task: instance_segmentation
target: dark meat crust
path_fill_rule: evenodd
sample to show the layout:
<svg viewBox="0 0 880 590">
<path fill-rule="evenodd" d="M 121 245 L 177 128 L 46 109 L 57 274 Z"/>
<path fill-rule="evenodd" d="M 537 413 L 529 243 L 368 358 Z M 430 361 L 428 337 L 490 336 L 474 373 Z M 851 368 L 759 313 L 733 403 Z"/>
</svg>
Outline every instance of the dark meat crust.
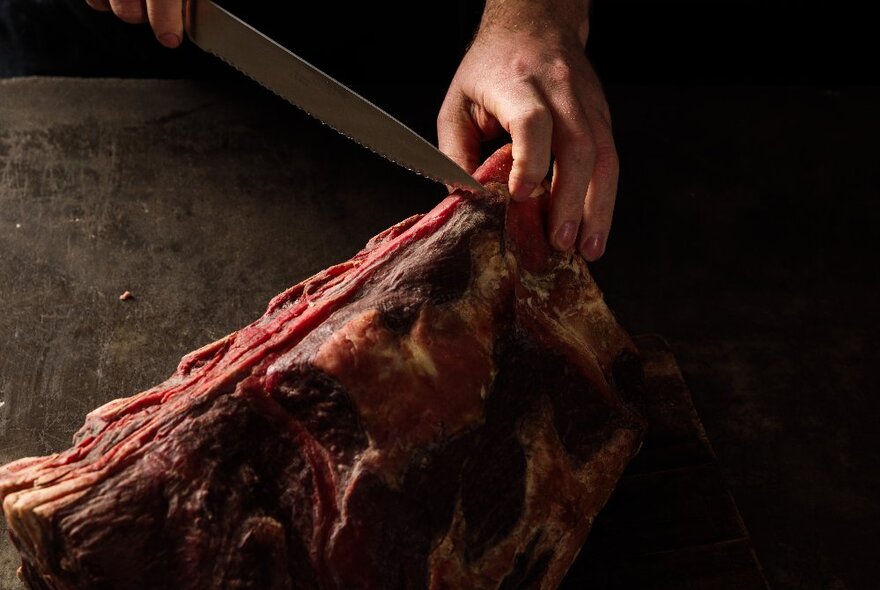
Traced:
<svg viewBox="0 0 880 590">
<path fill-rule="evenodd" d="M 406 220 L 375 237 L 355 258 L 323 271 L 274 298 L 264 316 L 251 325 L 186 356 L 170 380 L 139 395 L 111 402 L 89 414 L 71 449 L 49 457 L 25 459 L 0 468 L 0 495 L 12 538 L 22 555 L 24 577 L 33 589 L 142 588 L 334 589 L 339 588 L 556 588 L 580 548 L 593 521 L 640 442 L 643 424 L 630 405 L 640 395 L 640 367 L 633 344 L 614 319 L 580 257 L 550 251 L 542 230 L 546 197 L 510 205 L 503 182 L 512 163 L 509 146 L 496 153 L 475 175 L 490 190 L 484 195 L 456 192 L 427 214 Z"/>
</svg>

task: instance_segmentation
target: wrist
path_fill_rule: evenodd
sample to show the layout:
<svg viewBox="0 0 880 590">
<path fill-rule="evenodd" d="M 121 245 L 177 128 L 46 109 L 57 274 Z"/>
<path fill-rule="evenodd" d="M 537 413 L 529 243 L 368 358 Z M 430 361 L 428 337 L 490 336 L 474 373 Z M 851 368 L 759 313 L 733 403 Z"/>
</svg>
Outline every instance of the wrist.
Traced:
<svg viewBox="0 0 880 590">
<path fill-rule="evenodd" d="M 486 5 L 477 35 L 496 34 L 504 34 L 525 35 L 559 43 L 570 46 L 576 44 L 583 48 L 586 43 L 589 32 L 589 10 L 590 0 L 487 0 Z"/>
</svg>

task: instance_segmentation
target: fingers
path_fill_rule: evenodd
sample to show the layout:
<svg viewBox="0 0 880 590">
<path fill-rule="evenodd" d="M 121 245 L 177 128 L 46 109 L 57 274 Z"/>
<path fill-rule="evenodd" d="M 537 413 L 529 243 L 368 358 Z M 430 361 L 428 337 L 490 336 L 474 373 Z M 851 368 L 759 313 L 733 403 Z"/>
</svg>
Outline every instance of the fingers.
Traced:
<svg viewBox="0 0 880 590">
<path fill-rule="evenodd" d="M 511 195 L 515 200 L 526 200 L 539 188 L 549 169 L 551 156 L 551 143 L 553 132 L 553 118 L 551 112 L 539 90 L 530 84 L 521 84 L 516 90 L 501 94 L 493 110 L 502 125 L 511 136 L 513 147 L 513 165 L 508 182 Z"/>
<path fill-rule="evenodd" d="M 578 250 L 587 261 L 595 261 L 603 255 L 607 242 L 613 216 L 619 173 L 619 162 L 609 122 L 597 112 L 583 122 L 570 124 L 561 135 L 559 142 L 554 141 L 554 151 L 556 158 L 553 183 L 551 187 L 551 206 L 548 221 L 548 232 L 553 246 L 560 250 L 569 250 L 578 240 Z"/>
<path fill-rule="evenodd" d="M 509 180 L 510 193 L 514 199 L 523 200 L 533 195 L 546 175 L 552 154 L 556 156 L 551 194 L 551 204 L 547 222 L 548 239 L 554 248 L 564 251 L 574 248 L 580 235 L 579 252 L 590 261 L 599 258 L 604 251 L 612 216 L 617 183 L 618 165 L 609 123 L 599 109 L 591 108 L 588 114 L 582 103 L 573 80 L 565 77 L 547 99 L 531 79 L 520 80 L 517 84 L 487 96 L 485 106 L 511 135 L 514 161 Z"/>
<path fill-rule="evenodd" d="M 481 131 L 471 117 L 467 99 L 453 87 L 449 92 L 442 106 L 437 119 L 438 140 L 438 148 L 469 173 L 475 172 L 480 163 L 480 155 Z"/>
<path fill-rule="evenodd" d="M 575 244 L 584 211 L 584 202 L 595 162 L 595 151 L 591 131 L 583 116 L 560 116 L 555 119 L 557 124 L 553 142 L 553 151 L 556 157 L 553 179 L 551 187 L 551 205 L 548 218 L 548 234 L 551 243 L 556 249 L 564 251 L 572 248 Z"/>
<path fill-rule="evenodd" d="M 603 255 L 608 239 L 615 205 L 619 172 L 619 163 L 610 126 L 605 118 L 597 117 L 590 122 L 595 135 L 596 155 L 591 178 L 583 208 L 583 214 L 578 249 L 582 256 L 589 261 L 595 261 Z"/>
<path fill-rule="evenodd" d="M 111 10 L 108 0 L 86 0 L 87 5 L 96 10 L 104 12 Z"/>
<path fill-rule="evenodd" d="M 480 164 L 480 142 L 494 136 L 503 128 L 510 134 L 513 146 L 513 164 L 508 181 L 511 196 L 519 201 L 539 193 L 551 161 L 555 157 L 547 222 L 548 241 L 556 250 L 567 251 L 577 246 L 579 253 L 588 260 L 595 260 L 603 254 L 608 239 L 615 202 L 619 167 L 610 124 L 610 117 L 601 86 L 581 47 L 572 48 L 570 53 L 542 45 L 537 37 L 500 36 L 474 43 L 460 66 L 438 117 L 438 135 L 441 150 L 471 172 Z"/>
<path fill-rule="evenodd" d="M 548 221 L 548 233 L 552 245 L 561 250 L 567 250 L 577 243 L 578 250 L 585 259 L 593 261 L 601 257 L 606 247 L 614 209 L 619 171 L 619 163 L 611 129 L 610 118 L 600 85 L 589 63 L 584 61 L 585 70 L 579 75 L 573 76 L 564 71 L 555 76 L 555 93 L 551 94 L 556 126 L 554 130 L 553 150 L 556 160 Z"/>
<path fill-rule="evenodd" d="M 86 0 L 87 4 L 95 10 L 103 11 L 112 10 L 115 15 L 125 22 L 135 24 L 149 22 L 160 43 L 169 48 L 174 48 L 180 46 L 183 36 L 183 0 Z"/>
<path fill-rule="evenodd" d="M 159 41 L 164 47 L 175 48 L 179 46 L 182 40 L 183 32 L 183 15 L 182 0 L 146 0 L 146 9 L 149 22 Z"/>
<path fill-rule="evenodd" d="M 146 22 L 147 16 L 146 11 L 146 7 L 143 0 L 109 0 L 110 7 L 116 16 L 125 22 L 135 24 Z"/>
</svg>

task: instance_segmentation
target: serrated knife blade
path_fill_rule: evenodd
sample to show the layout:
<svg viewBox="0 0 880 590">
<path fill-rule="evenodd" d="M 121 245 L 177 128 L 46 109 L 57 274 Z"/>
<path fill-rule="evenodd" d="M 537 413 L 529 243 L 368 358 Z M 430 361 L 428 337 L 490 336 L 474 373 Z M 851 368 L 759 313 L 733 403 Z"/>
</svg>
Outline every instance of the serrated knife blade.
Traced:
<svg viewBox="0 0 880 590">
<path fill-rule="evenodd" d="M 393 162 L 424 176 L 454 187 L 466 187 L 480 192 L 484 189 L 472 176 L 423 138 L 395 118 L 234 15 L 210 0 L 188 0 L 185 6 L 186 31 L 190 39 L 199 47 L 228 63 L 266 88 L 351 139 Z"/>
</svg>

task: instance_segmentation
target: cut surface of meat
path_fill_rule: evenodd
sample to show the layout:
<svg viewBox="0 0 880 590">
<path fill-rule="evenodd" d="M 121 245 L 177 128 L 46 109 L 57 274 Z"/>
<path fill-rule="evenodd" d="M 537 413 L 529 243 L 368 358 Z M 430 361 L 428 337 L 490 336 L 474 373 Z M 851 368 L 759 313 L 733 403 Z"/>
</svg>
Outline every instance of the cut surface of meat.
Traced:
<svg viewBox="0 0 880 590">
<path fill-rule="evenodd" d="M 510 146 L 498 150 L 475 174 L 487 193 L 454 192 L 429 213 L 409 219 L 376 236 L 355 257 L 315 275 L 272 299 L 264 316 L 243 329 L 185 356 L 168 381 L 132 397 L 115 400 L 91 412 L 68 450 L 46 457 L 23 459 L 0 468 L 0 497 L 12 540 L 22 556 L 22 578 L 33 589 L 422 589 L 556 589 L 578 552 L 592 523 L 640 443 L 644 425 L 637 412 L 641 370 L 635 347 L 613 317 L 580 256 L 552 251 L 543 231 L 548 195 L 522 203 L 510 201 L 505 184 L 512 163 Z"/>
</svg>

